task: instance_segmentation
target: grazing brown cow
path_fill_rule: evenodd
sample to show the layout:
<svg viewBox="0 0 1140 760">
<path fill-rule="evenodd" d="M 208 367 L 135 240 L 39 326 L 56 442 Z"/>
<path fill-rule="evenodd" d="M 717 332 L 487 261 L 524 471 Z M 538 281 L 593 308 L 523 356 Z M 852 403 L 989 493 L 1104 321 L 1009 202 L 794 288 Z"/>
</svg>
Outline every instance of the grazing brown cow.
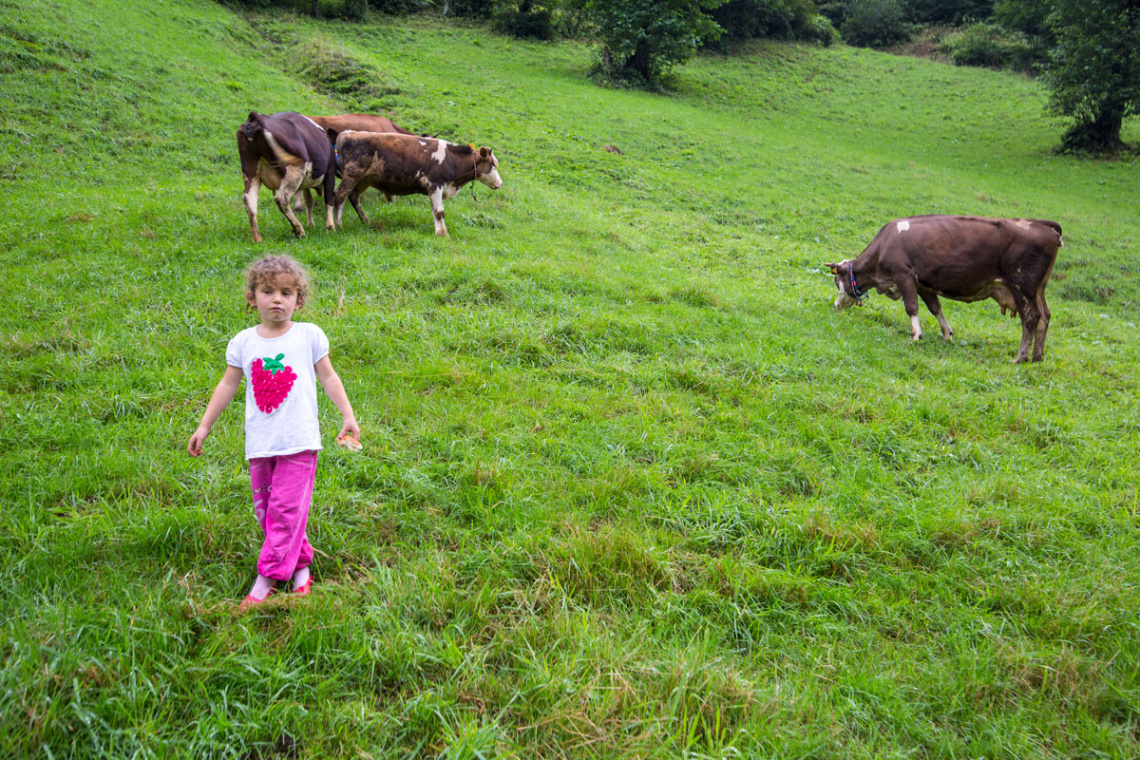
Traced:
<svg viewBox="0 0 1140 760">
<path fill-rule="evenodd" d="M 291 112 L 263 115 L 251 110 L 247 120 L 236 133 L 244 183 L 243 198 L 250 221 L 254 243 L 262 241 L 257 222 L 259 188 L 262 183 L 274 191 L 274 200 L 292 226 L 295 236 L 304 237 L 304 229 L 293 213 L 290 203 L 296 193 L 312 187 L 323 187 L 326 199 L 327 227 L 333 228 L 331 201 L 335 184 L 336 170 L 333 147 L 324 129 L 306 116 Z M 312 223 L 311 201 L 306 203 L 309 213 L 306 221 Z"/>
<path fill-rule="evenodd" d="M 1044 295 L 1061 242 L 1061 225 L 1052 221 L 961 216 L 929 215 L 897 219 L 882 227 L 871 243 L 856 259 L 828 265 L 839 293 L 834 305 L 841 309 L 863 300 L 872 288 L 895 300 L 902 298 L 911 322 L 913 341 L 923 337 L 918 318 L 918 300 L 920 296 L 940 324 L 944 339 L 951 340 L 953 333 L 940 307 L 939 296 L 965 302 L 993 298 L 1005 312 L 1021 316 L 1023 335 L 1014 363 L 1026 361 L 1033 343 L 1032 361 L 1042 360 L 1050 313 Z"/>
<path fill-rule="evenodd" d="M 498 189 L 503 184 L 498 172 L 498 162 L 491 148 L 453 144 L 436 138 L 399 134 L 350 131 L 339 133 L 330 128 L 329 136 L 334 142 L 339 156 L 342 178 L 334 197 L 334 214 L 337 227 L 341 227 L 344 201 L 349 199 L 363 223 L 368 221 L 359 204 L 359 196 L 367 187 L 375 187 L 387 196 L 427 194 L 432 205 L 436 236 L 449 236 L 444 220 L 443 200 L 452 197 L 464 185 L 477 179 L 492 189 Z"/>
</svg>

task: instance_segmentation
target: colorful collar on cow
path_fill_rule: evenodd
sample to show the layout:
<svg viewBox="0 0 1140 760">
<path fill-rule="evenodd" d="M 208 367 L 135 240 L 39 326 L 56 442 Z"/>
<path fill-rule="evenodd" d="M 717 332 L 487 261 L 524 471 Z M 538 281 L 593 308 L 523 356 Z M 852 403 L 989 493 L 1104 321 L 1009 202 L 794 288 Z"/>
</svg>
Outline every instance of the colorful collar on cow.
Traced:
<svg viewBox="0 0 1140 760">
<path fill-rule="evenodd" d="M 851 291 L 852 289 L 852 295 L 860 306 L 868 295 L 868 291 L 862 291 L 857 287 L 853 266 L 849 271 Z"/>
</svg>

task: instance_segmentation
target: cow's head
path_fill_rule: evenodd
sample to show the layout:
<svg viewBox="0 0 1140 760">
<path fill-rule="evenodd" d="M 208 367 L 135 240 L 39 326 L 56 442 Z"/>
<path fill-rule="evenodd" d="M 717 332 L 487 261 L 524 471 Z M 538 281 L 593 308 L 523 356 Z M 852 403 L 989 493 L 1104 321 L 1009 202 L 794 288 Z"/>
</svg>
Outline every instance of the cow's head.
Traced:
<svg viewBox="0 0 1140 760">
<path fill-rule="evenodd" d="M 263 126 L 260 114 L 256 111 L 251 111 L 247 120 L 242 127 L 247 140 L 252 141 L 257 134 L 263 130 Z"/>
<path fill-rule="evenodd" d="M 834 276 L 838 294 L 834 304 L 835 308 L 842 310 L 858 303 L 859 299 L 851 292 L 852 284 L 851 272 L 852 264 L 851 259 L 838 263 L 830 263 L 825 265 Z"/>
<path fill-rule="evenodd" d="M 492 189 L 499 189 L 503 184 L 498 172 L 498 162 L 491 148 L 487 147 L 479 147 L 476 153 L 476 175 L 478 180 Z"/>
</svg>

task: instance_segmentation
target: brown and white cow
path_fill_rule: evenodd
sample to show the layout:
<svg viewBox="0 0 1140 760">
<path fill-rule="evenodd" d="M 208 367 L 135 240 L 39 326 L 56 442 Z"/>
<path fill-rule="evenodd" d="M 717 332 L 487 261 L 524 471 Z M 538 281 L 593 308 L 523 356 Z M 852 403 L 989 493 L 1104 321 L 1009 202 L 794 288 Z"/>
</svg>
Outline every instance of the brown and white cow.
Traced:
<svg viewBox="0 0 1140 760">
<path fill-rule="evenodd" d="M 1015 364 L 1027 360 L 1032 342 L 1034 362 L 1042 360 L 1050 313 L 1044 295 L 1059 248 L 1063 245 L 1060 225 L 1054 221 L 963 216 L 929 215 L 897 219 L 882 227 L 868 247 L 855 259 L 827 265 L 834 275 L 838 296 L 834 304 L 840 310 L 863 300 L 872 289 L 895 300 L 902 298 L 911 323 L 913 341 L 923 337 L 918 317 L 918 298 L 922 299 L 941 326 L 943 338 L 949 341 L 954 335 L 942 311 L 939 296 L 965 302 L 993 298 L 1003 310 L 1021 316 L 1023 333 Z"/>
<path fill-rule="evenodd" d="M 369 223 L 359 204 L 359 195 L 369 187 L 375 187 L 387 196 L 423 194 L 430 198 L 437 236 L 449 236 L 444 220 L 443 200 L 452 197 L 466 184 L 476 179 L 494 190 L 503 185 L 498 172 L 498 161 L 491 148 L 455 144 L 435 138 L 401 134 L 349 131 L 338 133 L 330 128 L 329 137 L 334 141 L 339 157 L 342 178 L 335 195 L 334 212 L 336 227 L 341 227 L 344 201 L 350 200 L 362 222 Z"/>
<path fill-rule="evenodd" d="M 338 133 L 346 130 L 405 134 L 410 135 L 414 133 L 399 126 L 389 118 L 375 114 L 364 114 L 355 113 L 323 116 L 309 116 L 313 121 L 326 130 L 332 128 Z M 308 191 L 298 196 L 298 201 L 303 199 L 308 223 L 312 223 L 311 209 L 313 201 Z M 391 196 L 385 194 L 385 202 L 391 202 Z M 300 209 L 299 203 L 295 208 Z M 315 190 L 319 194 L 320 188 Z"/>
<path fill-rule="evenodd" d="M 326 227 L 332 230 L 333 220 L 331 202 L 337 174 L 333 148 L 324 129 L 307 116 L 292 112 L 280 112 L 269 116 L 251 111 L 247 120 L 236 132 L 244 184 L 243 198 L 250 221 L 254 242 L 262 242 L 257 222 L 259 188 L 262 183 L 274 191 L 274 200 L 291 225 L 296 236 L 304 237 L 305 231 L 291 209 L 290 202 L 296 193 L 312 187 L 322 187 L 325 195 L 327 215 Z M 311 224 L 311 203 L 306 192 L 308 220 Z"/>
</svg>

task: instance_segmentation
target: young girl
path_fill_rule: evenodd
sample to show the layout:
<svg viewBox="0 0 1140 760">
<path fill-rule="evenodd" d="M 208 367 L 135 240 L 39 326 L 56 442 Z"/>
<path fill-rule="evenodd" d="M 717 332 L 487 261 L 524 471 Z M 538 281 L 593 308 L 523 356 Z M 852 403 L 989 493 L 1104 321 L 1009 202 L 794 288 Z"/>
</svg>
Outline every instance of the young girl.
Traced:
<svg viewBox="0 0 1140 760">
<path fill-rule="evenodd" d="M 211 397 L 199 425 L 188 443 L 188 454 L 198 457 L 215 421 L 236 394 L 244 375 L 246 382 L 245 405 L 245 453 L 249 461 L 255 511 L 265 537 L 257 565 L 258 577 L 239 609 L 264 602 L 278 581 L 292 580 L 293 594 L 308 595 L 312 584 L 309 568 L 313 554 L 305 533 L 321 440 L 318 426 L 316 380 L 344 417 L 338 439 L 355 443 L 361 433 L 343 385 L 329 358 L 329 341 L 321 329 L 310 323 L 292 321 L 293 313 L 303 306 L 309 290 L 305 273 L 295 261 L 285 256 L 266 256 L 248 269 L 246 301 L 258 314 L 262 323 L 238 333 L 226 348 L 227 368 Z"/>
</svg>

